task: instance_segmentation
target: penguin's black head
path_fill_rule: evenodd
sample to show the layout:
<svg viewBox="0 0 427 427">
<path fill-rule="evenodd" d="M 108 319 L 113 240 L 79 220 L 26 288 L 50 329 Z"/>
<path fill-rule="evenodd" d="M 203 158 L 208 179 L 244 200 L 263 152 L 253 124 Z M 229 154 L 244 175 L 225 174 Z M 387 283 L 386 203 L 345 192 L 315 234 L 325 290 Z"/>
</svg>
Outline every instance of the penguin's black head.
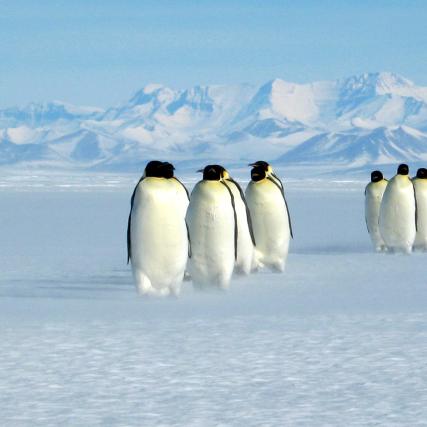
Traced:
<svg viewBox="0 0 427 427">
<path fill-rule="evenodd" d="M 164 162 L 163 162 L 155 160 L 153 161 L 148 162 L 145 168 L 145 176 L 148 177 L 156 177 L 160 178 L 163 177 L 163 166 Z"/>
<path fill-rule="evenodd" d="M 416 177 L 422 179 L 427 179 L 427 169 L 425 168 L 421 168 L 419 169 L 418 169 Z"/>
<path fill-rule="evenodd" d="M 269 171 L 268 170 L 270 166 L 267 162 L 263 161 L 259 161 L 249 164 L 249 166 L 256 167 L 260 167 L 264 169 L 265 171 Z"/>
<path fill-rule="evenodd" d="M 207 165 L 203 170 L 199 170 L 199 172 L 203 172 L 203 180 L 215 181 L 219 181 L 222 179 L 225 169 L 225 168 L 219 165 Z"/>
<path fill-rule="evenodd" d="M 371 182 L 373 182 L 373 183 L 381 181 L 383 179 L 383 175 L 381 171 L 376 170 L 371 173 Z"/>
<path fill-rule="evenodd" d="M 400 164 L 397 170 L 397 174 L 402 175 L 408 175 L 409 173 L 409 168 L 407 164 Z"/>
<path fill-rule="evenodd" d="M 174 167 L 171 163 L 167 162 L 162 162 L 162 166 L 161 168 L 163 177 L 169 179 L 174 177 L 174 172 L 175 168 Z"/>
<path fill-rule="evenodd" d="M 254 166 L 252 170 L 251 171 L 251 179 L 256 182 L 261 181 L 261 180 L 266 178 L 266 170 L 262 165 L 260 166 Z"/>
</svg>

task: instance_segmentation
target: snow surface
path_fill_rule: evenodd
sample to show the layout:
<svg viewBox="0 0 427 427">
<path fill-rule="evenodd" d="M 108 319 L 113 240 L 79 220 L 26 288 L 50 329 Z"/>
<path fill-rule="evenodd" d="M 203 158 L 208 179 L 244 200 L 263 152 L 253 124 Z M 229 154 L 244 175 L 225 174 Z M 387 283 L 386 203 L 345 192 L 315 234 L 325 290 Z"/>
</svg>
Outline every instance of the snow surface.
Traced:
<svg viewBox="0 0 427 427">
<path fill-rule="evenodd" d="M 71 178 L 68 186 L 65 175 L 49 186 L 49 177 L 34 176 L 32 180 L 3 179 L 0 194 L 0 337 L 0 403 L 2 424 L 17 426 L 97 425 L 156 426 L 410 426 L 424 426 L 427 415 L 427 293 L 426 254 L 388 255 L 373 253 L 363 218 L 363 181 L 284 180 L 294 227 L 295 240 L 291 244 L 287 270 L 283 275 L 265 272 L 232 282 L 229 293 L 197 293 L 187 281 L 180 299 L 143 299 L 136 296 L 126 258 L 125 230 L 131 192 L 138 176 L 90 175 Z"/>
</svg>

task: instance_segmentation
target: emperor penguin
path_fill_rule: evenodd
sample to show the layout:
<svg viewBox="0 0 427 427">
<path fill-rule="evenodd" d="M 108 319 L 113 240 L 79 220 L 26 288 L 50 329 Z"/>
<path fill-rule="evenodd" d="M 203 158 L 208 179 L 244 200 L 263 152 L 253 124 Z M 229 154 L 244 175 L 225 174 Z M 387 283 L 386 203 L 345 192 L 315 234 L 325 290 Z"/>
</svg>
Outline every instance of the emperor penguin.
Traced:
<svg viewBox="0 0 427 427">
<path fill-rule="evenodd" d="M 185 220 L 185 216 L 189 201 L 185 187 L 174 175 L 174 166 L 168 162 L 150 161 L 146 166 L 142 177 L 135 188 L 131 198 L 131 207 L 128 222 L 127 240 L 128 252 L 128 262 L 131 262 L 134 280 L 139 293 L 144 295 L 157 295 L 162 296 L 179 294 L 186 266 L 189 250 L 188 234 Z"/>
<path fill-rule="evenodd" d="M 414 186 L 408 175 L 410 170 L 406 164 L 401 164 L 398 168 L 397 173 L 388 183 L 384 193 L 380 208 L 379 225 L 381 235 L 387 247 L 391 252 L 402 251 L 400 252 L 410 253 L 416 236 L 416 206 Z"/>
<path fill-rule="evenodd" d="M 376 251 L 384 251 L 386 248 L 384 241 L 380 233 L 379 226 L 379 215 L 382 198 L 388 182 L 383 176 L 381 171 L 376 170 L 371 173 L 371 182 L 365 187 L 365 219 L 368 231 L 373 245 Z"/>
<path fill-rule="evenodd" d="M 237 256 L 238 228 L 234 194 L 223 178 L 224 167 L 217 165 L 208 165 L 203 170 L 203 179 L 196 184 L 191 194 L 186 217 L 191 245 L 191 256 L 189 260 L 189 272 L 195 286 L 199 288 L 213 288 L 228 289 Z"/>
<path fill-rule="evenodd" d="M 256 269 L 255 258 L 255 248 L 256 244 L 254 236 L 250 212 L 246 202 L 244 193 L 240 185 L 232 178 L 227 170 L 223 168 L 222 176 L 232 192 L 234 197 L 235 208 L 237 220 L 238 237 L 237 240 L 237 256 L 235 264 L 235 272 L 238 274 L 249 275 L 252 271 Z"/>
<path fill-rule="evenodd" d="M 257 253 L 258 263 L 260 267 L 264 266 L 280 272 L 284 272 L 288 252 L 290 239 L 293 235 L 290 215 L 284 192 L 284 188 L 282 183 L 278 177 L 274 174 L 271 167 L 267 162 L 260 161 L 249 165 L 253 167 L 251 171 L 251 180 L 248 185 L 245 193 L 247 202 L 251 215 Z"/>
<path fill-rule="evenodd" d="M 416 237 L 414 243 L 414 249 L 417 250 L 427 251 L 427 169 L 425 168 L 418 169 L 416 177 L 413 179 L 413 183 L 415 192 L 416 203 L 417 213 L 417 228 Z"/>
</svg>

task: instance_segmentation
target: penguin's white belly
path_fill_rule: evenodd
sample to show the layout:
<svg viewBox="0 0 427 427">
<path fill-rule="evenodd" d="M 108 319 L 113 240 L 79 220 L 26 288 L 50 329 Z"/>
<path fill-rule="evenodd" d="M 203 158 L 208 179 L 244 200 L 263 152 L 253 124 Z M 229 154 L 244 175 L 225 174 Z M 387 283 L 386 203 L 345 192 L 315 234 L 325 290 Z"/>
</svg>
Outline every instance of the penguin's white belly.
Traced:
<svg viewBox="0 0 427 427">
<path fill-rule="evenodd" d="M 280 191 L 271 181 L 263 180 L 256 183 L 252 182 L 248 185 L 246 192 L 246 198 L 251 215 L 253 228 L 256 244 L 256 249 L 260 263 L 264 265 L 280 271 L 284 271 L 289 246 L 290 236 L 289 221 L 286 206 Z"/>
<path fill-rule="evenodd" d="M 194 284 L 201 287 L 212 286 L 227 288 L 233 271 L 235 259 L 234 254 L 234 214 L 229 193 L 225 186 L 217 181 L 201 181 L 196 186 L 191 194 L 190 203 L 186 217 L 190 235 L 191 255 L 189 262 L 189 270 Z"/>
<path fill-rule="evenodd" d="M 417 206 L 417 230 L 414 245 L 415 249 L 427 250 L 427 180 L 423 179 L 415 179 L 414 184 L 416 196 Z"/>
<path fill-rule="evenodd" d="M 237 250 L 237 258 L 235 264 L 237 272 L 246 274 L 250 274 L 253 267 L 254 259 L 254 248 L 249 228 L 245 204 L 237 187 L 231 182 L 227 182 L 227 184 L 231 190 L 234 197 L 237 220 L 238 231 Z"/>
<path fill-rule="evenodd" d="M 178 293 L 185 269 L 188 253 L 188 243 L 185 219 L 186 203 L 178 187 L 172 181 L 147 178 L 139 184 L 135 197 L 134 204 L 131 215 L 131 259 L 135 280 L 140 291 L 150 293 L 150 286 L 156 290 L 163 290 Z"/>
<path fill-rule="evenodd" d="M 379 222 L 380 208 L 382 199 L 386 184 L 382 185 L 379 183 L 370 183 L 366 189 L 365 204 L 365 214 L 366 222 L 369 233 L 372 243 L 376 250 L 380 250 L 384 249 L 385 245 L 384 241 L 381 235 L 379 227 Z"/>
<path fill-rule="evenodd" d="M 381 235 L 387 247 L 393 250 L 401 250 L 406 252 L 410 252 L 412 246 L 416 235 L 415 220 L 415 200 L 413 187 L 411 182 L 408 178 L 397 175 L 389 183 L 384 193 L 380 209 L 380 223 L 379 221 Z"/>
</svg>

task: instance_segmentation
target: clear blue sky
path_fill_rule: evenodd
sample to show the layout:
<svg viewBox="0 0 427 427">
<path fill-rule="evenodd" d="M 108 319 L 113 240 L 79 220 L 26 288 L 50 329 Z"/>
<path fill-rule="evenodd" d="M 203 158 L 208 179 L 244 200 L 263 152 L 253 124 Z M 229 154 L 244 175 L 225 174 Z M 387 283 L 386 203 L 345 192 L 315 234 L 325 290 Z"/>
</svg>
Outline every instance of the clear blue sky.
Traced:
<svg viewBox="0 0 427 427">
<path fill-rule="evenodd" d="M 224 0 L 216 1 L 194 0 L 189 1 L 75 0 L 0 0 L 0 107 L 57 99 L 79 104 L 106 106 L 126 100 L 137 89 L 150 82 L 157 82 L 179 88 L 199 84 L 246 82 L 260 83 L 276 77 L 298 82 L 331 79 L 368 71 L 391 71 L 399 73 L 421 85 L 427 85 L 427 1 L 344 1 L 278 1 Z"/>
</svg>

